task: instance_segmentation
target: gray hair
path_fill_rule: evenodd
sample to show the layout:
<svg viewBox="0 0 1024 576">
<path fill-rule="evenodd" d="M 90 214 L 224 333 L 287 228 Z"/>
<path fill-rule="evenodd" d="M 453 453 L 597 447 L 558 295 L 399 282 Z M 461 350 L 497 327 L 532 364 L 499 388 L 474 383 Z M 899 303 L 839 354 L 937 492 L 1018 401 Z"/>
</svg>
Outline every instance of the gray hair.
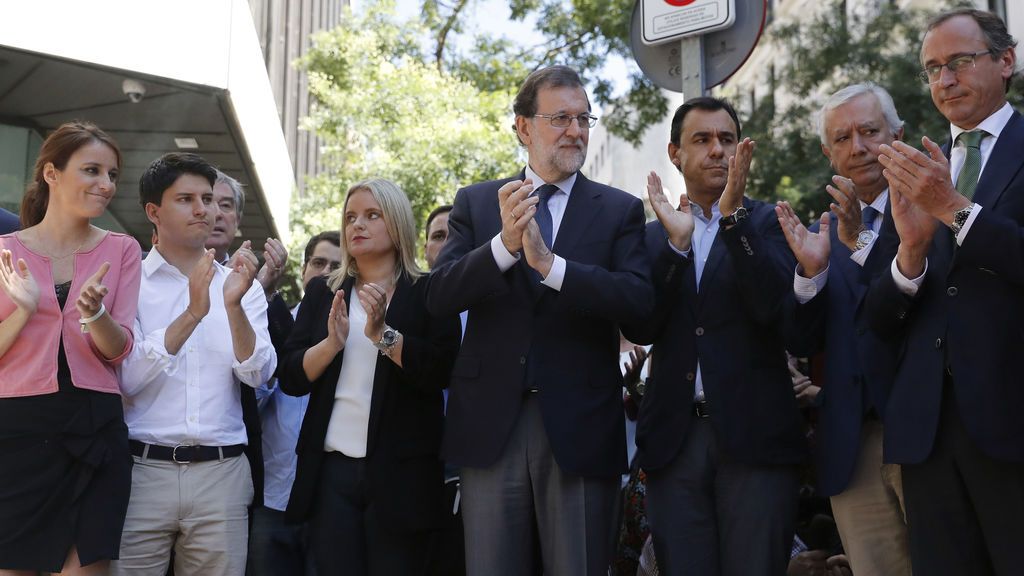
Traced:
<svg viewBox="0 0 1024 576">
<path fill-rule="evenodd" d="M 245 198 L 243 186 L 239 181 L 223 172 L 218 169 L 216 181 L 214 185 L 221 184 L 227 185 L 234 195 L 235 209 L 238 220 L 241 221 L 243 213 Z"/>
<path fill-rule="evenodd" d="M 884 118 L 894 134 L 898 132 L 904 125 L 904 121 L 898 115 L 891 95 L 882 87 L 872 82 L 865 82 L 847 86 L 832 94 L 823 105 L 816 119 L 820 138 L 822 144 L 828 146 L 827 135 L 825 129 L 825 116 L 829 112 L 857 97 L 869 93 L 874 95 L 879 103 Z"/>
</svg>

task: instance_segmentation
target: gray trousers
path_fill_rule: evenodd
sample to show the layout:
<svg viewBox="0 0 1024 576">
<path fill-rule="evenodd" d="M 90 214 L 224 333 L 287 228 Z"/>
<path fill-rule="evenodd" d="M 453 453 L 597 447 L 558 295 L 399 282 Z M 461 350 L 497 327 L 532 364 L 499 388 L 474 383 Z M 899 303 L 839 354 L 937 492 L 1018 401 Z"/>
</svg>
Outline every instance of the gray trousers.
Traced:
<svg viewBox="0 0 1024 576">
<path fill-rule="evenodd" d="M 718 449 L 710 418 L 696 419 L 690 427 L 683 449 L 667 467 L 647 473 L 646 508 L 659 569 L 661 576 L 785 576 L 789 560 L 797 514 L 798 472 L 796 465 L 758 466 L 729 461 Z"/>
<path fill-rule="evenodd" d="M 246 564 L 248 529 L 248 507 L 253 497 L 253 485 L 249 463 L 244 455 L 225 459 L 191 464 L 185 464 L 134 457 L 131 494 L 120 546 L 120 559 L 111 563 L 110 574 L 114 576 L 166 576 L 172 548 L 175 554 L 174 573 L 180 576 L 196 575 L 211 576 L 243 576 Z"/>
<path fill-rule="evenodd" d="M 530 394 L 525 400 L 516 424 L 498 462 L 486 469 L 463 467 L 461 472 L 463 517 L 465 530 L 466 570 L 468 576 L 528 576 L 543 573 L 547 575 L 605 576 L 611 559 L 614 513 L 620 477 L 584 478 L 563 473 L 556 462 L 550 448 L 536 397 Z"/>
</svg>

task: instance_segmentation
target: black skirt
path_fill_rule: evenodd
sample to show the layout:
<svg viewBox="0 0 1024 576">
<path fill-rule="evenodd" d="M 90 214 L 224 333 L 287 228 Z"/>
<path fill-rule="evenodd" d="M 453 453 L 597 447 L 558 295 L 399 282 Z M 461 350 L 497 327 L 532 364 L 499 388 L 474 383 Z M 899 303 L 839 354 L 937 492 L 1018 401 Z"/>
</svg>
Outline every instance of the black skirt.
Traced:
<svg viewBox="0 0 1024 576">
<path fill-rule="evenodd" d="M 60 572 L 71 548 L 76 547 L 82 565 L 117 558 L 131 487 L 131 457 L 120 395 L 76 388 L 72 385 L 62 342 L 58 354 L 58 392 L 39 396 L 0 398 L 0 569 Z"/>
</svg>

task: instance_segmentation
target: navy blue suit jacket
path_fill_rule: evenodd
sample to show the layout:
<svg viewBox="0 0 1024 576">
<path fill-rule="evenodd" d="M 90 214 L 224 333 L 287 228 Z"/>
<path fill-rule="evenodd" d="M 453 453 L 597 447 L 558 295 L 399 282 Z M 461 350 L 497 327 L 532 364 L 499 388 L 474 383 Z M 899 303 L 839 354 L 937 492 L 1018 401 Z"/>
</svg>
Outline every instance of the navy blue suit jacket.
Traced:
<svg viewBox="0 0 1024 576">
<path fill-rule="evenodd" d="M 796 306 L 796 317 L 790 350 L 794 355 L 812 357 L 824 351 L 824 381 L 817 401 L 820 407 L 816 438 L 816 466 L 820 490 L 826 496 L 836 495 L 847 488 L 860 453 L 863 416 L 868 410 L 864 400 L 872 401 L 878 416 L 883 415 L 895 368 L 895 353 L 869 329 L 862 307 L 871 279 L 888 271 L 899 240 L 887 205 L 878 237 L 863 267 L 850 259 L 851 251 L 838 239 L 838 225 L 830 228 L 830 264 L 825 289 L 805 304 Z M 817 223 L 811 230 L 817 232 Z"/>
<path fill-rule="evenodd" d="M 640 344 L 654 343 L 650 374 L 638 417 L 637 442 L 641 467 L 650 471 L 669 465 L 682 448 L 692 419 L 696 369 L 699 356 L 705 394 L 720 447 L 728 457 L 749 464 L 780 464 L 801 462 L 806 456 L 806 445 L 785 353 L 784 323 L 792 312 L 792 279 L 795 263 L 770 204 L 744 198 L 744 205 L 751 214 L 729 230 L 719 230 L 704 268 L 698 293 L 694 266 L 668 246 L 666 231 L 657 220 L 647 225 L 646 245 L 653 261 L 652 276 L 656 293 L 654 313 L 624 328 L 627 339 Z"/>
<path fill-rule="evenodd" d="M 481 183 L 458 190 L 449 221 L 449 238 L 429 279 L 426 304 L 435 315 L 454 315 L 468 309 L 467 327 L 450 386 L 442 454 L 448 463 L 479 468 L 490 466 L 500 457 L 521 408 L 526 388 L 535 386 L 547 436 L 556 462 L 566 474 L 606 478 L 627 470 L 621 371 L 618 365 L 618 324 L 648 314 L 653 298 L 643 240 L 644 215 L 642 201 L 626 192 L 590 181 L 578 173 L 552 251 L 567 261 L 561 291 L 542 286 L 523 256 L 511 269 L 501 273 L 494 259 L 489 242 L 501 229 L 497 190 L 510 179 Z"/>
<path fill-rule="evenodd" d="M 885 416 L 885 459 L 897 463 L 918 463 L 924 461 L 932 451 L 938 425 L 945 369 L 951 371 L 958 411 L 970 438 L 989 456 L 1003 461 L 1024 462 L 1024 395 L 1019 358 L 1024 348 L 1024 153 L 1024 119 L 1015 111 L 991 152 L 974 194 L 974 202 L 983 206 L 960 247 L 954 251 L 952 231 L 940 224 L 929 251 L 927 273 L 915 298 L 900 292 L 890 274 L 883 274 L 872 284 L 866 305 L 872 327 L 891 342 L 901 356 Z"/>
<path fill-rule="evenodd" d="M 11 233 L 20 229 L 20 222 L 18 216 L 4 209 L 0 209 L 0 235 Z"/>
</svg>

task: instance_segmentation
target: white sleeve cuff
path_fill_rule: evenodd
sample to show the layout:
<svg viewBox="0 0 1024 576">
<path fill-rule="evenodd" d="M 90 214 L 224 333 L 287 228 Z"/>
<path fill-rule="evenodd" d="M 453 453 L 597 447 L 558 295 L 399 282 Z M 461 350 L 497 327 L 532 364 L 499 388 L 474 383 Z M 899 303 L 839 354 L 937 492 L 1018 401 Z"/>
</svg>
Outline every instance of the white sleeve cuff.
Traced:
<svg viewBox="0 0 1024 576">
<path fill-rule="evenodd" d="M 560 291 L 564 279 L 566 268 L 566 262 L 564 258 L 554 255 L 554 260 L 546 278 L 542 279 L 541 283 L 557 291 Z"/>
<path fill-rule="evenodd" d="M 927 272 L 928 267 L 928 263 L 926 258 L 923 273 L 915 279 L 907 279 L 899 270 L 897 264 L 895 257 L 891 264 L 891 273 L 896 284 L 900 291 L 910 296 L 915 296 Z"/>
<path fill-rule="evenodd" d="M 794 294 L 799 304 L 804 304 L 812 299 L 823 290 L 827 282 L 828 267 L 818 274 L 811 278 L 806 278 L 800 275 L 800 267 L 798 264 L 794 277 L 794 285 L 793 283 Z"/>
<path fill-rule="evenodd" d="M 506 248 L 501 240 L 500 233 L 493 237 L 490 244 L 493 257 L 500 270 L 504 272 L 511 268 L 519 259 L 519 255 L 510 253 Z"/>
<path fill-rule="evenodd" d="M 684 257 L 689 258 L 692 251 L 692 244 L 690 249 L 683 251 L 678 250 L 669 240 L 665 240 L 670 248 L 677 254 Z"/>
<path fill-rule="evenodd" d="M 967 220 L 962 228 L 956 238 L 956 242 L 958 246 L 962 245 L 970 228 L 980 212 L 982 208 L 981 206 L 975 203 L 973 208 Z"/>
</svg>

